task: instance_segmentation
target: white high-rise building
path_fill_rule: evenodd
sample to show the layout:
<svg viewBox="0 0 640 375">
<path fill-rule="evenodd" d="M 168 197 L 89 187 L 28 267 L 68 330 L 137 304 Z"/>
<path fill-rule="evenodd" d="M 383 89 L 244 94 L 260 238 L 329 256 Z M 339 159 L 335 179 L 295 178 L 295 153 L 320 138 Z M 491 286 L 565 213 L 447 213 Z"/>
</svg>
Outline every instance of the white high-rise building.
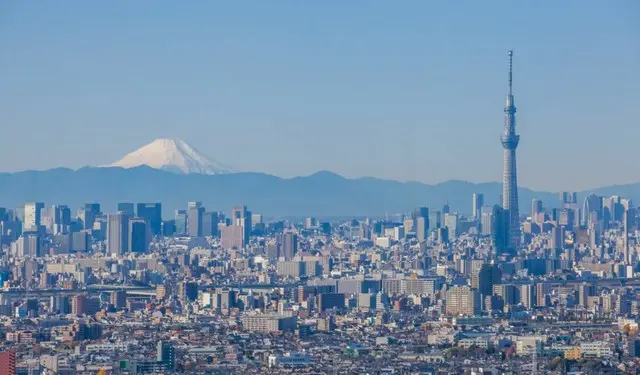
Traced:
<svg viewBox="0 0 640 375">
<path fill-rule="evenodd" d="M 23 227 L 25 231 L 36 230 L 41 223 L 41 211 L 44 207 L 44 203 L 40 202 L 27 202 L 24 206 L 24 223 Z"/>
</svg>

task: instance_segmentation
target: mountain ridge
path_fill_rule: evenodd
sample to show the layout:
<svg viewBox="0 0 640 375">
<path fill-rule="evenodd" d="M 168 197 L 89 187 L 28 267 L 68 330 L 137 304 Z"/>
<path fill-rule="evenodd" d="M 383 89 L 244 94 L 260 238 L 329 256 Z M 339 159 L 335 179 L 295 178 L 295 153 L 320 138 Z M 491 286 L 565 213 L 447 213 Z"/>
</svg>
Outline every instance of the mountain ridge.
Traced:
<svg viewBox="0 0 640 375">
<path fill-rule="evenodd" d="M 468 214 L 471 210 L 471 197 L 474 192 L 484 193 L 486 205 L 498 204 L 503 185 L 498 182 L 473 183 L 459 180 L 447 181 L 432 185 L 413 181 L 396 181 L 371 177 L 347 178 L 333 172 L 320 171 L 307 176 L 285 178 L 258 172 L 242 172 L 223 174 L 179 174 L 144 166 L 125 169 L 120 167 L 84 167 L 77 170 L 58 168 L 42 171 L 28 171 L 0 173 L 0 206 L 9 208 L 23 205 L 25 201 L 42 201 L 48 204 L 66 204 L 75 209 L 88 202 L 100 202 L 105 212 L 114 212 L 118 202 L 162 202 L 165 218 L 173 217 L 173 210 L 186 207 L 187 202 L 191 200 L 202 201 L 207 209 L 227 211 L 234 205 L 245 204 L 254 212 L 273 217 L 310 216 L 324 217 L 335 216 L 382 216 L 388 213 L 408 212 L 419 206 L 427 206 L 439 210 L 447 201 L 453 210 Z M 542 199 L 547 208 L 558 206 L 558 193 L 538 191 L 519 186 L 520 210 L 523 214 L 530 212 L 532 198 Z M 579 193 L 580 199 L 590 193 L 605 195 L 616 194 L 640 201 L 640 183 L 590 189 Z"/>
</svg>

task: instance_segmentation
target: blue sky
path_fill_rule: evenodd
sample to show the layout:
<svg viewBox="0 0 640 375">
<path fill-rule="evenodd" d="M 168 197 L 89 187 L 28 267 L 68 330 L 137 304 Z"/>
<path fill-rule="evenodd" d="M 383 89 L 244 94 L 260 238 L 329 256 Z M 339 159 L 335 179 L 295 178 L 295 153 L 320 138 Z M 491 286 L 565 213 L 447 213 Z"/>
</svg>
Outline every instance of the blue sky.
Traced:
<svg viewBox="0 0 640 375">
<path fill-rule="evenodd" d="M 240 170 L 265 172 L 287 177 L 327 169 L 349 177 L 368 176 L 433 183 L 455 178 L 477 182 L 501 180 L 502 152 L 499 137 L 503 127 L 503 109 L 507 78 L 507 49 L 515 49 L 515 90 L 520 140 L 518 152 L 519 183 L 524 186 L 547 190 L 581 189 L 640 180 L 636 158 L 640 131 L 640 2 L 632 0 L 608 1 L 284 1 L 33 1 L 12 0 L 0 2 L 0 170 L 9 171 L 105 164 L 159 137 L 181 138 L 211 157 Z"/>
</svg>

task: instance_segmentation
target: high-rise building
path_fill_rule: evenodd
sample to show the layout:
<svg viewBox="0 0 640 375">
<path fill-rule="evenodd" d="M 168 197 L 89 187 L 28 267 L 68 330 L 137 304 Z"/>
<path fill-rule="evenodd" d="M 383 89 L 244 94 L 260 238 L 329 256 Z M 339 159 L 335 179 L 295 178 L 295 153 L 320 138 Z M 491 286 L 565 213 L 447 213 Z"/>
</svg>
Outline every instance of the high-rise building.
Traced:
<svg viewBox="0 0 640 375">
<path fill-rule="evenodd" d="M 246 206 L 241 206 L 235 207 L 231 210 L 231 225 L 240 225 L 243 229 L 244 243 L 247 244 L 249 243 L 252 226 L 251 220 L 252 220 L 250 211 L 248 211 Z"/>
<path fill-rule="evenodd" d="M 560 193 L 560 200 L 562 204 L 561 208 L 562 207 L 565 207 L 566 204 L 573 204 L 577 203 L 577 193 L 575 192 L 564 192 Z"/>
<path fill-rule="evenodd" d="M 205 209 L 200 202 L 192 201 L 188 203 L 188 220 L 187 218 L 188 232 L 189 236 L 194 237 L 202 237 L 202 217 L 205 211 Z"/>
<path fill-rule="evenodd" d="M 493 212 L 483 212 L 481 218 L 481 232 L 483 236 L 489 236 L 493 234 Z"/>
<path fill-rule="evenodd" d="M 91 230 L 92 229 L 97 216 L 101 215 L 100 204 L 98 203 L 86 203 L 83 208 L 79 212 L 79 217 L 83 225 L 83 229 L 87 229 Z"/>
<path fill-rule="evenodd" d="M 36 231 L 41 224 L 41 211 L 44 207 L 44 202 L 27 202 L 24 206 L 24 218 L 23 231 Z"/>
<path fill-rule="evenodd" d="M 221 228 L 221 246 L 225 249 L 232 249 L 234 248 L 239 249 L 243 248 L 246 244 L 244 240 L 244 227 L 239 225 L 228 225 Z"/>
<path fill-rule="evenodd" d="M 447 213 L 444 217 L 444 226 L 447 228 L 448 232 L 449 239 L 455 239 L 459 234 L 459 218 L 457 213 Z"/>
<path fill-rule="evenodd" d="M 76 295 L 72 297 L 71 304 L 71 313 L 75 315 L 82 315 L 86 313 L 87 311 L 86 304 L 87 296 L 85 295 Z"/>
<path fill-rule="evenodd" d="M 516 110 L 512 88 L 512 65 L 513 51 L 509 51 L 509 68 L 508 93 L 504 110 L 505 114 L 505 120 L 504 133 L 500 139 L 504 149 L 504 162 L 502 202 L 502 206 L 508 213 L 509 226 L 508 237 L 508 246 L 513 249 L 518 248 L 520 244 L 520 224 L 518 202 L 517 171 L 516 168 L 516 149 L 518 145 L 520 137 L 516 132 L 516 120 L 515 116 Z"/>
<path fill-rule="evenodd" d="M 582 225 L 588 226 L 588 225 L 591 220 L 591 213 L 596 213 L 596 221 L 602 218 L 602 197 L 594 194 L 590 194 L 590 195 L 586 197 L 583 204 L 582 215 Z"/>
<path fill-rule="evenodd" d="M 150 230 L 149 223 L 147 220 L 140 218 L 133 218 L 129 220 L 128 230 L 129 234 L 129 240 L 128 251 L 132 252 L 141 253 L 146 252 L 148 249 L 150 241 Z"/>
<path fill-rule="evenodd" d="M 429 213 L 429 217 L 428 224 L 429 230 L 435 230 L 442 227 L 441 211 L 431 210 Z"/>
<path fill-rule="evenodd" d="M 166 369 L 171 371 L 175 369 L 175 351 L 173 346 L 170 342 L 164 341 L 158 341 L 157 346 L 157 356 L 156 360 L 164 365 L 165 365 Z"/>
<path fill-rule="evenodd" d="M 535 296 L 535 286 L 531 284 L 525 284 L 519 285 L 520 291 L 520 303 L 528 309 L 532 309 L 534 306 L 536 301 Z"/>
<path fill-rule="evenodd" d="M 134 203 L 126 203 L 122 202 L 124 203 L 118 203 L 117 206 L 117 211 L 123 212 L 132 217 L 135 216 L 135 207 Z"/>
<path fill-rule="evenodd" d="M 476 220 L 480 218 L 481 216 L 481 209 L 484 205 L 484 195 L 481 193 L 473 193 L 472 200 L 472 209 L 473 219 Z"/>
<path fill-rule="evenodd" d="M 179 300 L 185 303 L 189 301 L 193 301 L 197 299 L 198 293 L 198 284 L 194 282 L 179 281 L 177 286 L 178 290 L 178 296 Z"/>
<path fill-rule="evenodd" d="M 202 235 L 206 237 L 208 236 L 212 236 L 214 237 L 218 235 L 218 231 L 219 217 L 217 212 L 204 212 L 202 218 Z"/>
<path fill-rule="evenodd" d="M 12 350 L 7 352 L 0 352 L 0 374 L 7 375 L 16 375 L 16 354 Z"/>
<path fill-rule="evenodd" d="M 174 214 L 175 228 L 175 233 L 179 235 L 183 235 L 187 234 L 187 219 L 188 215 L 186 210 L 176 210 Z"/>
<path fill-rule="evenodd" d="M 54 205 L 53 206 L 45 207 L 40 210 L 41 214 L 40 215 L 41 225 L 45 227 L 46 233 L 55 235 L 60 234 L 65 234 L 69 232 L 71 221 L 71 211 L 66 205 Z"/>
<path fill-rule="evenodd" d="M 564 232 L 564 228 L 560 226 L 555 226 L 551 228 L 551 233 L 549 247 L 550 248 L 554 250 L 562 250 L 564 246 L 565 239 Z"/>
<path fill-rule="evenodd" d="M 534 220 L 536 220 L 535 219 L 539 213 L 543 212 L 543 208 L 542 201 L 538 199 L 533 199 L 532 202 L 532 208 L 531 215 Z"/>
<path fill-rule="evenodd" d="M 121 212 L 108 215 L 107 236 L 107 253 L 111 254 L 120 255 L 128 251 L 129 249 L 129 216 Z"/>
<path fill-rule="evenodd" d="M 112 305 L 117 309 L 123 308 L 126 307 L 126 290 L 118 290 L 110 292 L 110 304 Z"/>
<path fill-rule="evenodd" d="M 147 221 L 149 224 L 150 231 L 152 235 L 156 236 L 161 234 L 162 218 L 162 210 L 161 203 L 137 203 L 137 216 Z"/>
<path fill-rule="evenodd" d="M 481 298 L 480 293 L 476 290 L 474 290 L 467 286 L 453 286 L 446 291 L 446 313 L 452 315 L 466 315 L 471 316 L 478 315 L 481 310 Z"/>
<path fill-rule="evenodd" d="M 415 230 L 418 241 L 424 241 L 427 239 L 428 233 L 428 218 L 422 217 L 417 217 L 416 220 Z"/>
<path fill-rule="evenodd" d="M 622 243 L 623 249 L 624 264 L 633 264 L 632 253 L 631 255 L 629 244 L 629 236 L 633 218 L 631 213 L 632 211 L 628 209 L 624 211 L 623 218 L 623 230 L 622 235 L 623 245 Z"/>
<path fill-rule="evenodd" d="M 510 230 L 509 212 L 495 204 L 492 215 L 492 225 L 493 245 L 496 255 L 504 254 L 509 248 L 509 228 Z"/>
<path fill-rule="evenodd" d="M 84 231 L 76 232 L 72 233 L 72 239 L 71 244 L 72 242 L 71 250 L 75 252 L 87 252 L 90 248 L 90 241 L 91 237 L 88 231 Z"/>
<path fill-rule="evenodd" d="M 477 271 L 473 272 L 472 277 L 471 284 L 472 288 L 477 289 L 483 297 L 488 296 L 493 294 L 493 285 L 497 285 L 501 282 L 502 272 L 496 264 L 488 264 L 484 263 Z"/>
<path fill-rule="evenodd" d="M 286 259 L 292 259 L 296 254 L 298 250 L 298 237 L 296 233 L 292 232 L 286 232 L 278 237 L 280 249 L 280 256 L 282 256 Z"/>
</svg>

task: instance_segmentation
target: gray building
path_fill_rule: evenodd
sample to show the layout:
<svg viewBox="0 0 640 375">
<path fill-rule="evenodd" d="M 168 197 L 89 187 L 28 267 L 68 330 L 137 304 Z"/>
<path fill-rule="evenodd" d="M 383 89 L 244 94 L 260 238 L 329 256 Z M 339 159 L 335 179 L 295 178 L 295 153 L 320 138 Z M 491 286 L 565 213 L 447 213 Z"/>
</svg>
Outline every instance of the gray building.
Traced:
<svg viewBox="0 0 640 375">
<path fill-rule="evenodd" d="M 187 221 L 188 231 L 188 235 L 192 237 L 203 237 L 203 225 L 202 220 L 205 209 L 200 202 L 191 201 L 188 205 L 188 216 Z"/>
<path fill-rule="evenodd" d="M 117 213 L 108 215 L 107 234 L 107 253 L 121 255 L 129 250 L 129 221 L 130 217 L 124 213 L 119 212 Z"/>
</svg>

